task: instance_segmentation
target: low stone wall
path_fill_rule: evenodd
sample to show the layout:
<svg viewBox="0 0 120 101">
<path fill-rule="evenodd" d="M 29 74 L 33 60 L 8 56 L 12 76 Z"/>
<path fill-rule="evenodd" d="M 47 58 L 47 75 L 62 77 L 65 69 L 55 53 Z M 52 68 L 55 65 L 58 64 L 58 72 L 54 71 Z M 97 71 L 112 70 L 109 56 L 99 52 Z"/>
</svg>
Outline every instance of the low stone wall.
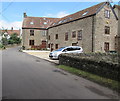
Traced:
<svg viewBox="0 0 120 101">
<path fill-rule="evenodd" d="M 85 71 L 90 72 L 97 75 L 107 78 L 115 80 L 120 81 L 120 75 L 119 77 L 120 69 L 120 65 L 119 63 L 120 55 L 116 54 L 112 54 L 100 53 L 94 53 L 86 54 L 83 53 L 79 54 L 64 54 L 60 55 L 59 62 L 60 65 L 64 65 L 72 67 Z"/>
</svg>

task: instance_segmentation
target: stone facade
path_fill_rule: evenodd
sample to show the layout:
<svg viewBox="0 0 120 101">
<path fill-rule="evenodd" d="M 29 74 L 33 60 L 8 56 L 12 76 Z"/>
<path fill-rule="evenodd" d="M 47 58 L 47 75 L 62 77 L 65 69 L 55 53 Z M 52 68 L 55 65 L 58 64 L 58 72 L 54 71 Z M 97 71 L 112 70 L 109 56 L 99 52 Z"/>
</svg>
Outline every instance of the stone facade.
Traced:
<svg viewBox="0 0 120 101">
<path fill-rule="evenodd" d="M 22 44 L 25 48 L 26 49 L 31 49 L 32 48 L 30 44 L 30 40 L 34 40 L 34 46 L 38 46 L 38 47 L 43 48 L 39 46 L 41 46 L 42 45 L 42 41 L 46 41 L 47 37 L 47 30 L 33 29 L 23 29 L 22 31 L 23 35 L 22 33 L 23 37 L 22 35 L 23 39 L 23 43 Z M 30 30 L 34 30 L 34 36 L 30 36 Z M 26 33 L 28 34 L 25 34 Z"/>
<path fill-rule="evenodd" d="M 75 44 L 80 46 L 85 50 L 83 51 L 88 52 L 92 51 L 92 17 L 88 17 L 86 18 L 72 22 L 65 24 L 55 27 L 48 29 L 49 37 L 50 35 L 50 40 L 48 40 L 48 45 L 49 43 L 51 47 L 51 43 L 53 45 L 52 47 L 55 51 L 56 47 L 56 44 L 58 44 L 58 48 L 68 46 L 72 46 L 72 44 Z M 79 34 L 77 34 L 79 30 L 82 30 L 82 40 L 77 40 L 77 35 Z M 76 31 L 76 37 L 74 38 L 72 38 L 72 32 L 75 31 Z M 68 39 L 66 42 L 65 39 L 65 33 L 68 33 Z M 55 35 L 58 34 L 58 39 L 55 38 Z"/>
<path fill-rule="evenodd" d="M 106 5 L 96 14 L 95 19 L 95 30 L 94 39 L 95 37 L 94 42 L 95 46 L 94 47 L 94 52 L 105 52 L 105 42 L 109 43 L 109 50 L 114 51 L 115 51 L 115 38 L 117 34 L 118 24 L 118 20 L 116 18 L 112 9 L 109 5 Z M 109 34 L 105 34 L 105 26 L 109 26 L 110 28 L 110 32 Z M 110 12 L 110 17 L 108 18 L 105 17 L 105 10 L 109 10 Z"/>
</svg>

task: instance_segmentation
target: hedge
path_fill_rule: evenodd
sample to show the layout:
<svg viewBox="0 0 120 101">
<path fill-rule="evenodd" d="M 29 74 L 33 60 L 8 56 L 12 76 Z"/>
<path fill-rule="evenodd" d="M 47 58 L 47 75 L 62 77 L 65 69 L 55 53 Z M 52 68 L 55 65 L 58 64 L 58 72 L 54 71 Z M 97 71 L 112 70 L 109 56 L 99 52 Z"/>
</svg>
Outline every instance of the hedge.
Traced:
<svg viewBox="0 0 120 101">
<path fill-rule="evenodd" d="M 79 54 L 64 54 L 60 55 L 59 59 L 59 63 L 60 65 L 64 65 L 72 67 L 88 72 L 98 75 L 102 77 L 103 77 L 115 80 L 120 81 L 120 77 L 119 75 L 120 71 L 120 67 L 119 60 L 120 55 L 116 54 L 96 53 L 94 53 L 90 54 L 92 53 L 86 54 L 83 53 Z"/>
</svg>

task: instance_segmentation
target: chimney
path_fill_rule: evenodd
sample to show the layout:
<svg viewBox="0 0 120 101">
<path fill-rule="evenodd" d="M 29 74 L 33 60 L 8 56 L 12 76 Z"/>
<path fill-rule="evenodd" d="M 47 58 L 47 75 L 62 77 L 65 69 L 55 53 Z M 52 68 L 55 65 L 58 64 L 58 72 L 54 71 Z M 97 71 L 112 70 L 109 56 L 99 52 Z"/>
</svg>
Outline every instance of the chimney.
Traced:
<svg viewBox="0 0 120 101">
<path fill-rule="evenodd" d="M 24 18 L 28 17 L 27 16 L 25 12 L 23 14 Z"/>
<path fill-rule="evenodd" d="M 11 27 L 11 31 L 13 31 L 13 27 Z"/>
</svg>

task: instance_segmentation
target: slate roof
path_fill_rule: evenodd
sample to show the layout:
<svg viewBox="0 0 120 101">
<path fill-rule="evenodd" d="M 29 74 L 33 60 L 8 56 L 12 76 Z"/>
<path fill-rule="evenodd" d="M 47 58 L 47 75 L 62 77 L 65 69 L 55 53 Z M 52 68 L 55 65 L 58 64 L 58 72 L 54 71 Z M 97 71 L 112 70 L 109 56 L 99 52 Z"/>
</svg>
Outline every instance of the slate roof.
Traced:
<svg viewBox="0 0 120 101">
<path fill-rule="evenodd" d="M 62 18 L 52 18 L 38 17 L 28 17 L 24 18 L 23 24 L 22 28 L 47 28 L 56 26 L 62 24 L 72 21 L 79 19 L 85 18 L 86 17 L 91 16 L 97 13 L 105 3 L 109 3 L 107 2 L 103 2 L 101 3 L 100 3 L 91 7 L 85 9 L 70 15 L 66 16 Z"/>
</svg>

